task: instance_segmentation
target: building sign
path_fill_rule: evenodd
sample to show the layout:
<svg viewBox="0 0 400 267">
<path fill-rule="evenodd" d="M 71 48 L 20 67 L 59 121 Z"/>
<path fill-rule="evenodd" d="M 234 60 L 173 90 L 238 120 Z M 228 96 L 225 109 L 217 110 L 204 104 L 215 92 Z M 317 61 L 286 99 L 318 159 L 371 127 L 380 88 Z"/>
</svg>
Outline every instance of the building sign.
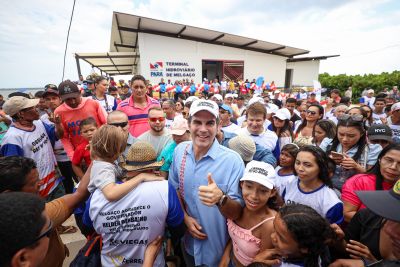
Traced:
<svg viewBox="0 0 400 267">
<path fill-rule="evenodd" d="M 181 62 L 179 61 L 175 62 L 169 61 L 165 62 L 165 68 L 163 68 L 164 66 L 163 62 L 159 61 L 154 63 L 150 63 L 150 76 L 153 77 L 162 77 L 164 76 L 168 78 L 191 78 L 195 77 L 195 68 L 191 67 L 188 62 Z"/>
<path fill-rule="evenodd" d="M 163 77 L 163 62 L 157 62 L 153 63 L 150 63 L 150 76 L 153 77 Z"/>
</svg>

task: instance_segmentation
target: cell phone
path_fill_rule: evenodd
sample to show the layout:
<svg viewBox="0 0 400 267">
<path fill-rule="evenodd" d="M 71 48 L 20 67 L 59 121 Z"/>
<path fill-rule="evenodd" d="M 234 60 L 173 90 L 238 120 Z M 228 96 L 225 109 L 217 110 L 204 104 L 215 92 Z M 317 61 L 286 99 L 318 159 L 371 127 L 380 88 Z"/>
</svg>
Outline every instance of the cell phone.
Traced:
<svg viewBox="0 0 400 267">
<path fill-rule="evenodd" d="M 331 151 L 330 154 L 335 158 L 339 158 L 343 159 L 344 157 L 345 156 L 341 153 L 335 152 L 336 151 Z"/>
</svg>

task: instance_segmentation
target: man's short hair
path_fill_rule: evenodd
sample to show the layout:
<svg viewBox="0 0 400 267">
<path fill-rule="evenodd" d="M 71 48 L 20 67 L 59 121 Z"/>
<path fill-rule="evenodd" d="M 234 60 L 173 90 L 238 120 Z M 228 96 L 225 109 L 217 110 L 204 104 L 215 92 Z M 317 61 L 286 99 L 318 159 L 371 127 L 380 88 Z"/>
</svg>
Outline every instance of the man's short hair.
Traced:
<svg viewBox="0 0 400 267">
<path fill-rule="evenodd" d="M 35 98 L 42 98 L 44 93 L 46 92 L 44 91 L 37 91 L 34 95 Z"/>
<path fill-rule="evenodd" d="M 164 110 L 160 107 L 158 106 L 154 106 L 152 107 L 148 110 L 148 114 L 150 114 L 150 112 L 154 110 L 158 111 L 162 111 Z"/>
<path fill-rule="evenodd" d="M 286 103 L 295 103 L 296 105 L 297 101 L 295 98 L 294 98 L 287 98 Z"/>
<path fill-rule="evenodd" d="M 134 75 L 131 80 L 131 84 L 133 84 L 134 81 L 139 80 L 143 81 L 144 84 L 147 85 L 146 79 L 141 75 Z"/>
<path fill-rule="evenodd" d="M 126 117 L 128 121 L 128 116 L 126 115 L 127 114 L 119 110 L 113 110 L 115 111 L 110 112 L 107 117 L 107 124 L 113 123 L 110 121 L 112 121 L 111 119 L 115 116 L 117 116 L 121 115 Z"/>
<path fill-rule="evenodd" d="M 374 104 L 377 102 L 384 102 L 386 105 L 386 100 L 383 98 L 376 98 L 374 102 Z"/>
<path fill-rule="evenodd" d="M 171 107 L 175 108 L 175 104 L 174 100 L 169 99 L 165 99 L 167 100 L 163 101 L 163 105 L 164 103 L 168 103 Z"/>
<path fill-rule="evenodd" d="M 264 119 L 265 119 L 267 115 L 267 111 L 265 106 L 261 103 L 257 102 L 250 105 L 247 110 L 247 116 L 250 115 L 256 115 L 260 114 L 263 115 Z"/>
<path fill-rule="evenodd" d="M 42 214 L 45 208 L 45 202 L 36 195 L 35 194 L 19 192 L 0 193 L 0 241 L 0 266 L 8 266 L 15 253 L 24 248 L 29 247 L 34 248 L 38 242 L 36 239 L 39 235 L 46 222 L 46 218 Z"/>
<path fill-rule="evenodd" d="M 342 104 L 346 104 L 350 102 L 352 100 L 348 97 L 344 96 L 345 97 L 342 97 L 339 103 Z"/>
<path fill-rule="evenodd" d="M 111 86 L 108 88 L 108 92 L 118 92 L 118 88 L 114 86 Z"/>
<path fill-rule="evenodd" d="M 303 103 L 303 101 L 301 100 L 297 100 L 296 103 L 296 107 L 298 107 L 302 105 Z"/>
<path fill-rule="evenodd" d="M 331 92 L 331 94 L 334 93 L 338 95 L 340 95 L 340 91 L 337 89 L 333 89 Z"/>
<path fill-rule="evenodd" d="M 0 158 L 0 193 L 7 191 L 21 191 L 23 187 L 26 183 L 26 178 L 28 174 L 33 170 L 31 169 L 36 169 L 36 164 L 34 160 L 30 158 L 17 156 L 10 156 L 8 157 L 4 157 Z"/>
</svg>

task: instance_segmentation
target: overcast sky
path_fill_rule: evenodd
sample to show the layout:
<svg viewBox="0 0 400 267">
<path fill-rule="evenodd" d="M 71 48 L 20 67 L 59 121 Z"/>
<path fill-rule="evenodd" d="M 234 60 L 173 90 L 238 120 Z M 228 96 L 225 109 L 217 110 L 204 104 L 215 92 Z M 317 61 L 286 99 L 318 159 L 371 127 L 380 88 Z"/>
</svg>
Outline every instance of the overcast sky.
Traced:
<svg viewBox="0 0 400 267">
<path fill-rule="evenodd" d="M 320 72 L 356 74 L 390 72 L 400 68 L 400 0 L 362 0 L 356 1 L 334 0 L 267 0 L 152 0 L 144 1 L 122 0 L 77 0 L 71 29 L 66 61 L 65 78 L 78 79 L 74 52 L 104 52 L 109 51 L 110 36 L 112 20 L 112 12 L 116 11 L 231 33 L 309 50 L 313 56 L 338 54 L 342 56 L 321 62 Z M 0 13 L 0 88 L 17 87 L 41 87 L 48 83 L 57 83 L 61 82 L 63 59 L 67 32 L 73 0 L 3 0 Z M 82 61 L 81 65 L 84 76 L 90 73 L 90 67 Z"/>
</svg>

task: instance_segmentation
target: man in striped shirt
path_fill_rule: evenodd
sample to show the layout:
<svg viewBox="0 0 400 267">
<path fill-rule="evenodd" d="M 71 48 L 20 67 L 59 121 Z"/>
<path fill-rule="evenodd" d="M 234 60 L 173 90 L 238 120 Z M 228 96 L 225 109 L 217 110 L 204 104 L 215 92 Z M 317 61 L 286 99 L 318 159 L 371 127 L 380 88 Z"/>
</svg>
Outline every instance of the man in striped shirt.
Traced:
<svg viewBox="0 0 400 267">
<path fill-rule="evenodd" d="M 136 75 L 132 78 L 131 83 L 132 95 L 127 99 L 123 101 L 118 105 L 117 109 L 127 114 L 129 122 L 129 132 L 133 137 L 137 137 L 150 129 L 148 122 L 148 113 L 149 109 L 156 106 L 161 107 L 158 101 L 146 95 L 147 89 L 146 85 L 146 81 L 144 77 L 140 75 Z"/>
</svg>

